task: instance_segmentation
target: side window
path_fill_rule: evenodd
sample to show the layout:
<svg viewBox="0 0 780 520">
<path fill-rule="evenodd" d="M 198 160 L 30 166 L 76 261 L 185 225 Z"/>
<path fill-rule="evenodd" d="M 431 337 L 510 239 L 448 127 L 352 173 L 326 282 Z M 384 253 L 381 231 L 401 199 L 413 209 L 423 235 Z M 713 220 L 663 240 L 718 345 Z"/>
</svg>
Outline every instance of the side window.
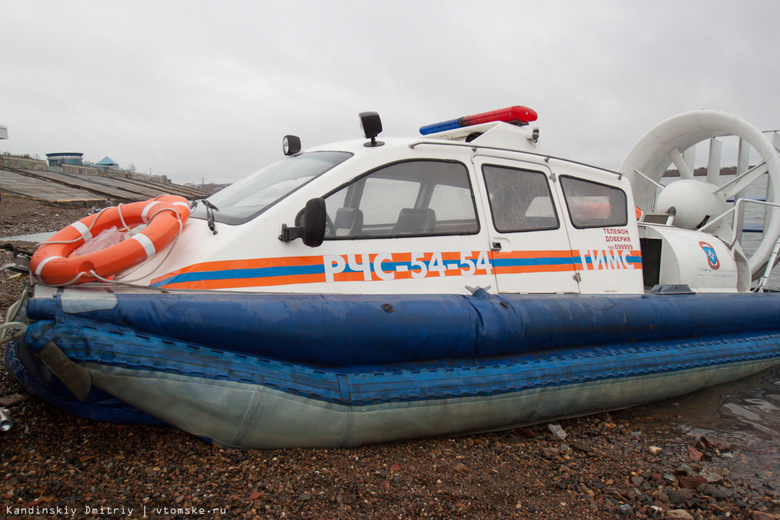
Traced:
<svg viewBox="0 0 780 520">
<path fill-rule="evenodd" d="M 370 176 L 364 179 L 364 186 L 362 192 L 361 203 L 359 207 L 363 215 L 365 229 L 384 229 L 395 224 L 401 208 L 414 208 L 421 188 L 420 182 L 397 178 L 384 178 L 376 176 Z"/>
<path fill-rule="evenodd" d="M 557 229 L 559 224 L 546 175 L 542 172 L 485 164 L 482 168 L 489 199 L 491 212 L 495 228 L 498 232 L 516 232 Z"/>
<path fill-rule="evenodd" d="M 430 160 L 401 162 L 383 167 L 368 174 L 326 197 L 328 220 L 325 238 L 364 238 L 464 234 L 473 234 L 479 231 L 474 201 L 467 169 L 462 163 Z"/>
<path fill-rule="evenodd" d="M 618 188 L 562 175 L 560 179 L 562 189 L 572 224 L 577 228 L 586 228 L 620 226 L 624 226 L 628 223 L 627 206 L 627 199 L 624 191 Z"/>
</svg>

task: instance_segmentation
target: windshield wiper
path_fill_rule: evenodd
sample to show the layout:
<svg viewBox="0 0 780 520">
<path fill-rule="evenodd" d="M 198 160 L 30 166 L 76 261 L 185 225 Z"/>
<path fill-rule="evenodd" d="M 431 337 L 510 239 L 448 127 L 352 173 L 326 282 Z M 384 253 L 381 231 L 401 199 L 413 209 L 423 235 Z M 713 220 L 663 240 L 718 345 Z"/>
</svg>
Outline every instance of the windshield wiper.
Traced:
<svg viewBox="0 0 780 520">
<path fill-rule="evenodd" d="M 215 226 L 215 222 L 214 211 L 219 211 L 219 208 L 209 201 L 205 199 L 199 199 L 197 200 L 193 200 L 191 208 L 194 209 L 197 207 L 198 201 L 202 202 L 206 209 L 207 219 L 207 223 L 209 228 L 214 235 L 218 233 Z"/>
<path fill-rule="evenodd" d="M 213 234 L 217 234 L 217 229 L 216 231 L 215 224 L 214 211 L 220 211 L 217 207 L 206 199 L 202 199 L 203 204 L 207 209 L 207 221 L 209 229 L 211 230 Z"/>
</svg>

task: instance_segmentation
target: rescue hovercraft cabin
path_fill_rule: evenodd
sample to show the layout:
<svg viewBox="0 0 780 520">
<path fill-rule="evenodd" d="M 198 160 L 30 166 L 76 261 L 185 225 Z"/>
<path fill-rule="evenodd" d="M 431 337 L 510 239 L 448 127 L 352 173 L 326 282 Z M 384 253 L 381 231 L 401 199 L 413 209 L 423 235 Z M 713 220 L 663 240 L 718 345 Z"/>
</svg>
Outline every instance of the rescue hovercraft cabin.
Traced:
<svg viewBox="0 0 780 520">
<path fill-rule="evenodd" d="M 383 138 L 377 113 L 360 114 L 366 138 L 303 150 L 296 136 L 284 137 L 284 158 L 203 201 L 169 197 L 110 208 L 70 225 L 39 247 L 29 262 L 30 287 L 10 313 L 16 333 L 6 353 L 7 365 L 28 392 L 76 415 L 107 421 L 165 422 L 220 445 L 247 448 L 350 445 L 510 428 L 542 421 L 622 408 L 678 395 L 761 371 L 780 362 L 780 296 L 765 289 L 779 250 L 780 153 L 767 136 L 733 115 L 711 111 L 690 112 L 662 122 L 638 142 L 617 172 L 543 154 L 533 109 L 517 106 L 421 127 L 421 138 Z M 687 148 L 726 135 L 737 135 L 761 157 L 760 165 L 727 179 L 721 178 L 717 154 L 711 154 L 712 172 L 697 180 L 683 158 Z M 740 240 L 747 205 L 760 209 L 763 233 L 759 245 L 746 253 Z M 746 189 L 769 178 L 762 201 L 742 196 Z M 664 187 L 661 177 L 673 162 L 681 177 Z"/>
</svg>

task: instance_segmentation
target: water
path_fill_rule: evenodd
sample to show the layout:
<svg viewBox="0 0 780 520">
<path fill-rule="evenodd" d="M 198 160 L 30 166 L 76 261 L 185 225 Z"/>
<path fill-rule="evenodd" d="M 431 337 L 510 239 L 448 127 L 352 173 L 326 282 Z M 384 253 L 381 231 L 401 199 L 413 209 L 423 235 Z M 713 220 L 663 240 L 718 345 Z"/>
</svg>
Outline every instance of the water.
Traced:
<svg viewBox="0 0 780 520">
<path fill-rule="evenodd" d="M 636 412 L 659 422 L 676 421 L 691 439 L 691 443 L 702 436 L 724 447 L 725 457 L 718 462 L 730 470 L 732 480 L 740 478 L 757 479 L 780 489 L 780 365 L 765 371 L 743 379 L 707 388 L 681 397 L 639 407 Z"/>
<path fill-rule="evenodd" d="M 742 477 L 760 480 L 780 489 L 780 364 L 761 373 L 740 380 L 719 385 L 677 398 L 640 407 L 638 413 L 664 423 L 675 420 L 692 439 L 704 436 L 726 446 L 734 446 L 733 453 L 720 461 L 731 471 L 732 478 Z M 758 246 L 763 238 L 760 233 L 744 233 L 741 243 L 748 258 Z M 765 207 L 748 204 L 745 213 L 745 221 L 756 224 L 763 224 Z M 766 195 L 766 182 L 760 181 L 750 186 L 747 195 L 760 197 Z M 766 287 L 780 289 L 780 263 L 773 270 Z"/>
</svg>

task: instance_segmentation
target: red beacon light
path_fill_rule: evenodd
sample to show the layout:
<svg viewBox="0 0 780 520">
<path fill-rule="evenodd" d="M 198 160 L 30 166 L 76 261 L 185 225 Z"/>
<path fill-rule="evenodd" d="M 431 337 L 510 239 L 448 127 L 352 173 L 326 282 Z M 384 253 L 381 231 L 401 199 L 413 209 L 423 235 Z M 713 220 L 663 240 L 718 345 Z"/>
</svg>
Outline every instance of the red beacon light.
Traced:
<svg viewBox="0 0 780 520">
<path fill-rule="evenodd" d="M 491 122 L 500 121 L 520 125 L 526 125 L 536 120 L 538 116 L 534 110 L 523 106 L 514 106 L 506 108 L 482 113 L 474 115 L 464 116 L 460 118 L 421 127 L 419 132 L 424 135 Z"/>
</svg>

